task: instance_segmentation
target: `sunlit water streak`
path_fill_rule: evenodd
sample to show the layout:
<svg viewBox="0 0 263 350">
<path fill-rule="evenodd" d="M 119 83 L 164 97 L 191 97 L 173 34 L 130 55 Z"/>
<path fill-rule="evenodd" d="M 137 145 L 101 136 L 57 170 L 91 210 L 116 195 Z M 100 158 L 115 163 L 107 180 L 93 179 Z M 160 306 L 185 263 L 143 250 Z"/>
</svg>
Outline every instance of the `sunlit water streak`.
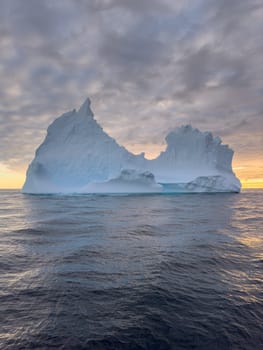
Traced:
<svg viewBox="0 0 263 350">
<path fill-rule="evenodd" d="M 0 191 L 0 266 L 1 270 L 0 309 L 1 326 L 0 343 L 2 349 L 223 349 L 263 349 L 263 297 L 262 293 L 263 241 L 263 191 L 244 191 L 240 194 L 189 195 L 95 196 L 35 196 L 23 195 L 15 191 Z"/>
</svg>

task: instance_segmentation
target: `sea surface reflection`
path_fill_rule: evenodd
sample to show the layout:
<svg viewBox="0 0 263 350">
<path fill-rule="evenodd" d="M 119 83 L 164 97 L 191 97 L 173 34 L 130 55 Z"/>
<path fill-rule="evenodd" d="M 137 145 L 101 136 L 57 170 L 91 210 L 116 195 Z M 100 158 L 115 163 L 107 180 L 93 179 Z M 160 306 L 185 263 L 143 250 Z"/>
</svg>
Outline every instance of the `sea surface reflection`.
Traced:
<svg viewBox="0 0 263 350">
<path fill-rule="evenodd" d="M 16 191 L 0 191 L 0 256 L 1 279 L 0 309 L 1 327 L 0 344 L 2 349 L 205 349 L 263 349 L 263 301 L 262 297 L 263 237 L 263 191 L 244 191 L 240 194 L 149 195 L 97 196 L 93 195 L 77 196 L 37 196 L 23 195 Z"/>
</svg>

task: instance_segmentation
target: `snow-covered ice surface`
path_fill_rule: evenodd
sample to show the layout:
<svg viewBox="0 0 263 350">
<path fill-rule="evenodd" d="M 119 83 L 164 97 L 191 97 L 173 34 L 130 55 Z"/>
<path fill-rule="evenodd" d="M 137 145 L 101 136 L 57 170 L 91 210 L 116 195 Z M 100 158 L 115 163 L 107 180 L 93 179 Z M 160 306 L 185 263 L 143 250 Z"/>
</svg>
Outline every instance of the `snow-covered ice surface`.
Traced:
<svg viewBox="0 0 263 350">
<path fill-rule="evenodd" d="M 134 155 L 118 144 L 115 140 L 105 133 L 94 117 L 90 107 L 90 101 L 88 98 L 78 111 L 74 110 L 64 114 L 53 122 L 48 128 L 46 138 L 37 150 L 34 159 L 28 169 L 25 184 L 21 190 L 25 193 L 125 193 L 162 192 L 166 193 L 191 192 L 240 192 L 240 182 L 232 171 L 232 162 L 233 152 L 227 145 L 223 145 L 219 137 L 214 138 L 210 132 L 201 132 L 189 125 L 176 128 L 166 136 L 167 148 L 155 159 L 151 160 L 145 159 L 144 154 Z"/>
<path fill-rule="evenodd" d="M 123 169 L 118 177 L 105 182 L 93 182 L 84 187 L 81 191 L 83 193 L 147 193 L 152 192 L 156 193 L 159 192 L 163 192 L 163 186 L 156 183 L 154 176 L 151 172 L 147 171 L 143 172 L 139 172 L 134 169 Z"/>
</svg>

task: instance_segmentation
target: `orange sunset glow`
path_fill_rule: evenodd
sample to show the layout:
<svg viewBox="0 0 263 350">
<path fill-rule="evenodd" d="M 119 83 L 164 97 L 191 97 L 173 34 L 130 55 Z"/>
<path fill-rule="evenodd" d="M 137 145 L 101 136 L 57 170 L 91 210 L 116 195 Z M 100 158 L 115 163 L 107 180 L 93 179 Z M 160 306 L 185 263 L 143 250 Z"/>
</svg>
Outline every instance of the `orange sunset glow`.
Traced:
<svg viewBox="0 0 263 350">
<path fill-rule="evenodd" d="M 257 159 L 253 160 L 248 159 L 246 160 L 236 160 L 234 157 L 233 164 L 233 170 L 242 183 L 242 188 L 263 188 L 262 161 Z M 0 189 L 19 189 L 22 187 L 25 180 L 26 168 L 18 170 L 13 170 L 9 168 L 2 164 L 0 167 Z M 160 147 L 155 146 L 156 152 L 146 153 L 147 158 L 152 158 L 156 157 L 159 153 Z M 132 146 L 128 149 L 132 151 L 137 151 L 137 147 Z"/>
</svg>

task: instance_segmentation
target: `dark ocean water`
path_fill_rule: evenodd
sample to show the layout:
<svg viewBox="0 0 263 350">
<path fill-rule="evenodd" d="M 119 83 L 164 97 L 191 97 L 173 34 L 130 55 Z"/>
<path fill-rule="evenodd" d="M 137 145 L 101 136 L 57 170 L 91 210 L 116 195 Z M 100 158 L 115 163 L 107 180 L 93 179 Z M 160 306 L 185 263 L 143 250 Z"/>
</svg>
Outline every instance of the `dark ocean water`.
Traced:
<svg viewBox="0 0 263 350">
<path fill-rule="evenodd" d="M 1 271 L 0 292 L 0 349 L 122 349 L 126 350 L 159 349 L 263 349 L 263 191 L 244 191 L 240 194 L 93 196 L 37 196 L 23 195 L 16 191 L 0 191 L 0 267 Z"/>
</svg>

